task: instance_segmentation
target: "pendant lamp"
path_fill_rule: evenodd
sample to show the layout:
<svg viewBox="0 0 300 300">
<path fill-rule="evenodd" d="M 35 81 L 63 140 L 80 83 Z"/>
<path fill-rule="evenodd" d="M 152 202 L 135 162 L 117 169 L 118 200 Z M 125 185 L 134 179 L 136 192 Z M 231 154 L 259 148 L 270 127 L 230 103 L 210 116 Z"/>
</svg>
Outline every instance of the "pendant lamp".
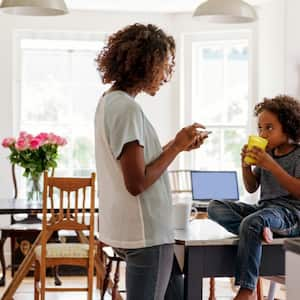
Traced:
<svg viewBox="0 0 300 300">
<path fill-rule="evenodd" d="M 3 0 L 0 6 L 0 11 L 3 11 L 5 13 L 18 15 L 37 16 L 53 16 L 67 14 L 68 10 L 64 0 Z"/>
<path fill-rule="evenodd" d="M 241 0 L 208 0 L 198 6 L 194 12 L 193 17 L 210 22 L 217 23 L 246 23 L 253 22 L 257 19 L 257 15 L 255 10 L 252 6 L 245 2 Z"/>
</svg>

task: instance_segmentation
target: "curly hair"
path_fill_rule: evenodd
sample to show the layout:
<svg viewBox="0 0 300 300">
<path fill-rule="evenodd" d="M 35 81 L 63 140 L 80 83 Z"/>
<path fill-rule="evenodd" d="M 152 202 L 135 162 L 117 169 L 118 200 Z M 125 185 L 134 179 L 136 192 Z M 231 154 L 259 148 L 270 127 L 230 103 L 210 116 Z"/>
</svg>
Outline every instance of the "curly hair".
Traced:
<svg viewBox="0 0 300 300">
<path fill-rule="evenodd" d="M 154 79 L 158 69 L 162 67 L 162 63 L 168 59 L 168 64 L 165 71 L 166 77 L 160 84 L 169 80 L 173 72 L 175 64 L 175 42 L 173 37 L 166 35 L 163 30 L 151 24 L 145 25 L 136 23 L 116 32 L 109 37 L 107 44 L 99 54 L 96 59 L 97 66 L 104 84 L 109 83 L 113 83 L 117 88 L 124 89 L 129 92 L 140 92 L 149 86 Z"/>
<path fill-rule="evenodd" d="M 265 110 L 270 112 L 276 115 L 278 119 L 282 126 L 284 132 L 294 141 L 298 143 L 300 142 L 300 102 L 292 97 L 285 95 L 279 95 L 274 98 L 270 99 L 266 98 L 255 106 L 254 111 L 255 116 L 258 116 L 261 112 Z"/>
</svg>

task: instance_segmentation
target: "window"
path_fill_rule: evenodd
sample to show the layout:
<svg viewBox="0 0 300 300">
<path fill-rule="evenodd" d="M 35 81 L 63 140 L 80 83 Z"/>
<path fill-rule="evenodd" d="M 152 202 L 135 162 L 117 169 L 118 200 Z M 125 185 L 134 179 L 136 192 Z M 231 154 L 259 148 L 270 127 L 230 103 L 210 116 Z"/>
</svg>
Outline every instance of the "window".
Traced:
<svg viewBox="0 0 300 300">
<path fill-rule="evenodd" d="M 104 88 L 96 68 L 95 58 L 103 46 L 103 38 L 96 41 L 56 39 L 24 38 L 19 38 L 19 65 L 20 69 L 19 106 L 19 130 L 25 131 L 35 134 L 42 132 L 53 132 L 67 138 L 68 145 L 59 149 L 60 153 L 60 159 L 55 173 L 59 176 L 85 176 L 95 169 L 94 156 L 94 114 L 98 100 L 104 90 Z"/>
<path fill-rule="evenodd" d="M 188 36 L 185 40 L 184 65 L 185 63 L 184 104 L 185 109 L 183 116 L 185 123 L 200 122 L 213 132 L 201 148 L 185 156 L 182 162 L 183 167 L 187 168 L 209 170 L 236 170 L 240 173 L 240 154 L 242 146 L 246 143 L 249 130 L 252 111 L 251 97 L 250 92 L 252 88 L 250 67 L 252 58 L 250 32 L 240 33 L 205 34 L 198 36 Z"/>
</svg>

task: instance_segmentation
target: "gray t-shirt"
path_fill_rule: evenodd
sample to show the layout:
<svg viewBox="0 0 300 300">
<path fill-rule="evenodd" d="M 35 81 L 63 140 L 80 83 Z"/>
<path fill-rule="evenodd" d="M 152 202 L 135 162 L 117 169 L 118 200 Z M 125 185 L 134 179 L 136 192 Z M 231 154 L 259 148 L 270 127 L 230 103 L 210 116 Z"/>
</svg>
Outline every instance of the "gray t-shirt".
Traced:
<svg viewBox="0 0 300 300">
<path fill-rule="evenodd" d="M 261 194 L 259 203 L 261 204 L 265 201 L 271 202 L 276 205 L 283 206 L 289 208 L 296 208 L 298 211 L 300 208 L 300 199 L 297 199 L 281 186 L 277 179 L 273 176 L 271 172 L 259 167 L 255 167 L 254 172 L 257 176 L 260 182 L 261 190 Z M 273 158 L 287 173 L 296 178 L 300 178 L 300 147 L 298 144 L 295 149 L 291 152 L 285 155 L 281 156 L 277 156 L 272 153 L 270 154 Z"/>
<path fill-rule="evenodd" d="M 102 241 L 114 247 L 121 248 L 138 248 L 170 243 L 174 243 L 174 237 L 171 219 L 172 203 L 168 177 L 166 172 L 141 194 L 133 197 L 126 189 L 119 159 L 125 144 L 132 141 L 137 141 L 144 149 L 144 160 L 146 165 L 154 160 L 163 152 L 156 132 L 138 104 L 132 97 L 121 91 L 115 91 L 107 94 L 100 100 L 95 117 L 95 151 L 99 192 L 100 228 L 99 234 Z"/>
</svg>

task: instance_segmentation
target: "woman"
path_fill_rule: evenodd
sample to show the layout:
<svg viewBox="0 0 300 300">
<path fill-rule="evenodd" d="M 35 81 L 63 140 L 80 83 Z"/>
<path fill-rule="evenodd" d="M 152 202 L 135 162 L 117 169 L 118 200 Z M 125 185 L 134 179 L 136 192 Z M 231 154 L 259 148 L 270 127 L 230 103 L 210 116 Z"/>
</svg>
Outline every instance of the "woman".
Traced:
<svg viewBox="0 0 300 300">
<path fill-rule="evenodd" d="M 166 169 L 180 152 L 199 148 L 205 138 L 198 129 L 205 127 L 200 124 L 194 124 L 184 128 L 178 132 L 174 139 L 165 146 L 161 148 L 156 132 L 140 107 L 135 101 L 135 97 L 143 91 L 153 97 L 163 84 L 169 80 L 174 69 L 175 51 L 174 39 L 166 34 L 160 29 L 153 25 L 134 24 L 123 29 L 110 36 L 107 44 L 96 59 L 103 83 L 112 84 L 111 88 L 102 96 L 97 108 L 95 118 L 95 148 L 100 200 L 100 240 L 113 247 L 126 261 L 126 287 L 128 300 L 160 300 L 164 298 L 170 277 L 174 254 L 173 245 L 174 241 L 171 217 L 171 197 Z M 170 296 L 174 300 L 178 297 Z"/>
</svg>

